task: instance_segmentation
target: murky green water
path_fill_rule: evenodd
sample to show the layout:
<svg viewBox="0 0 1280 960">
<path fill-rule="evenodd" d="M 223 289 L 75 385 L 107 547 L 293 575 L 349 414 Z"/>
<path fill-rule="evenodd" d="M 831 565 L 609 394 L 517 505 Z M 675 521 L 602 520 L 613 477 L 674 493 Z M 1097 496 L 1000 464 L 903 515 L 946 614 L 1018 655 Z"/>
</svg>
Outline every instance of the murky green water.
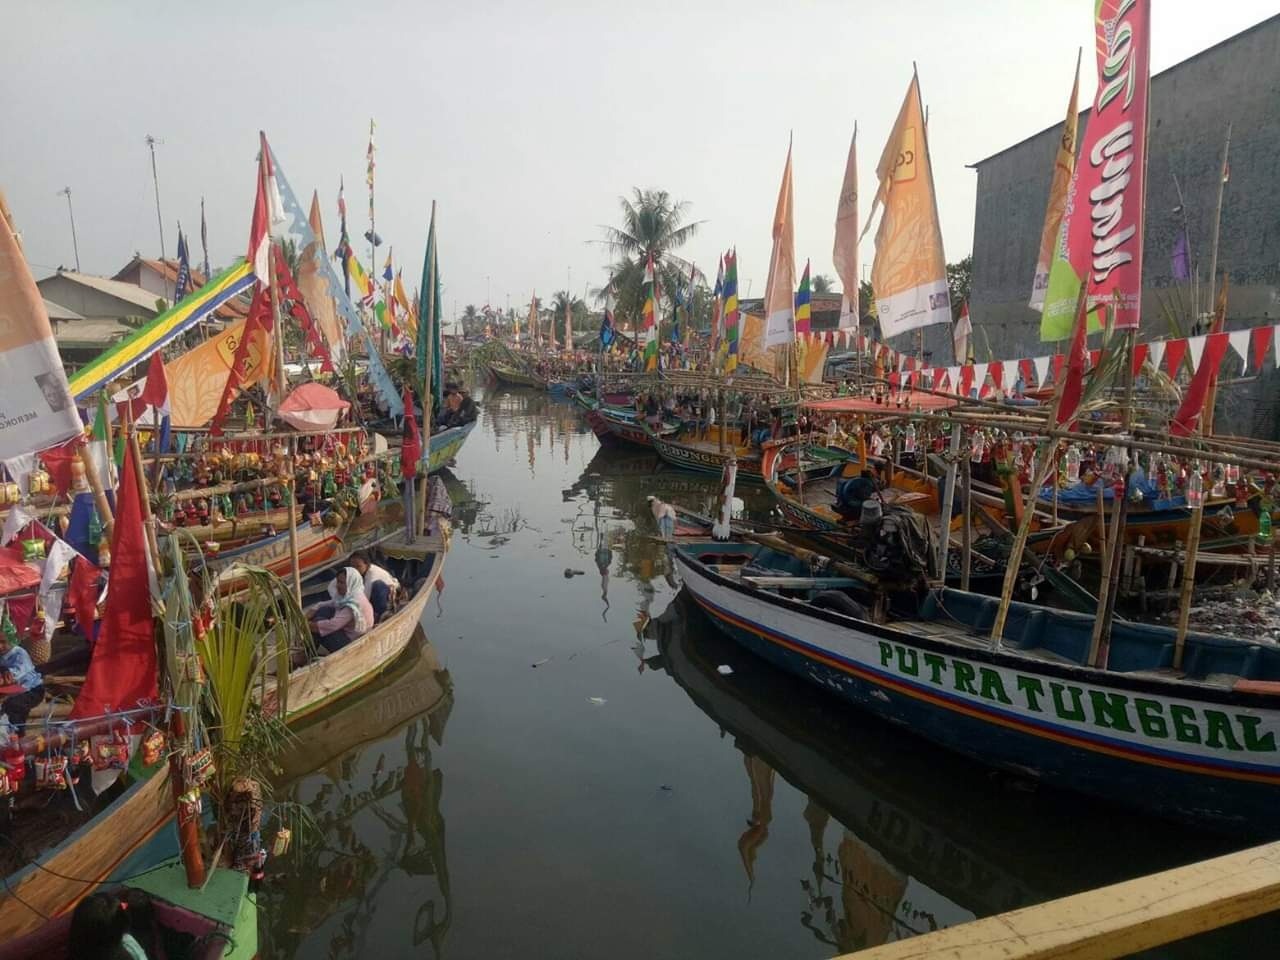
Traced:
<svg viewBox="0 0 1280 960">
<path fill-rule="evenodd" d="M 740 651 L 681 599 L 645 502 L 647 493 L 697 508 L 709 502 L 714 481 L 660 467 L 653 455 L 602 449 L 572 408 L 531 392 L 495 392 L 485 398 L 483 416 L 450 478 L 457 530 L 440 601 L 424 618 L 426 641 L 376 687 L 302 732 L 284 793 L 310 807 L 322 836 L 275 862 L 262 898 L 265 957 L 580 957 L 819 958 L 868 946 L 1230 850 L 1238 844 L 993 774 L 862 716 Z M 1162 954 L 1177 956 L 1269 956 L 1277 926 L 1264 921 Z M 743 490 L 748 511 L 768 510 L 766 495 Z"/>
</svg>

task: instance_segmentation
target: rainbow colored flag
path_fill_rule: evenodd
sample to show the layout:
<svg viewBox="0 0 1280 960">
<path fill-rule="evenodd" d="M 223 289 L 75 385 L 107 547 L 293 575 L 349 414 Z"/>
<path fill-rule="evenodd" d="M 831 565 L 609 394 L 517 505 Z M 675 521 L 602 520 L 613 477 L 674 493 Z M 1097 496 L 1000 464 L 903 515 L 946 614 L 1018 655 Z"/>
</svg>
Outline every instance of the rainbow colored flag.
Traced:
<svg viewBox="0 0 1280 960">
<path fill-rule="evenodd" d="M 644 335 L 644 368 L 647 372 L 658 370 L 658 343 L 656 321 L 655 275 L 652 255 L 650 255 L 647 262 L 644 278 L 643 325 Z"/>
<path fill-rule="evenodd" d="M 795 298 L 795 327 L 797 336 L 809 334 L 811 325 L 811 296 L 810 263 L 806 260 L 806 266 L 801 278 L 798 291 Z"/>
<path fill-rule="evenodd" d="M 737 289 L 738 279 L 736 257 L 736 249 L 726 253 L 724 261 L 725 270 L 723 294 L 724 300 L 723 314 L 724 318 L 724 339 L 727 346 L 724 367 L 726 374 L 731 372 L 737 367 L 739 350 L 739 333 L 740 315 Z"/>
<path fill-rule="evenodd" d="M 348 275 L 361 303 L 367 306 L 373 306 L 373 285 L 361 266 L 358 258 L 350 246 L 346 247 L 346 262 Z"/>
</svg>

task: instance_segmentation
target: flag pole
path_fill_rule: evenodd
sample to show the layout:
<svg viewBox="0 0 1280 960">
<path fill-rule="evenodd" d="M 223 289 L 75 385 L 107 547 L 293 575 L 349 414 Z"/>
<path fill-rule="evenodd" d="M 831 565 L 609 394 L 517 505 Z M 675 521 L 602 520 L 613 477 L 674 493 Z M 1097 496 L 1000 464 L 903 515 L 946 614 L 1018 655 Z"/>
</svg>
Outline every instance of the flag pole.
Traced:
<svg viewBox="0 0 1280 960">
<path fill-rule="evenodd" d="M 423 414 L 421 427 L 423 478 L 416 491 L 418 509 L 414 512 L 418 536 L 426 532 L 426 509 L 433 413 L 433 386 L 432 381 L 434 364 L 436 303 L 435 299 L 437 252 L 435 230 L 436 201 L 432 200 L 431 212 L 431 230 L 429 241 L 431 252 L 426 281 L 426 306 L 425 315 L 419 317 L 420 331 L 424 329 L 421 324 L 430 324 L 425 329 L 427 336 L 420 338 L 426 347 L 426 354 L 421 399 Z"/>
<path fill-rule="evenodd" d="M 270 289 L 268 293 L 273 315 L 273 338 L 275 342 L 277 408 L 272 414 L 278 414 L 279 403 L 283 401 L 287 382 L 285 367 L 284 336 L 282 315 L 279 301 L 275 255 L 278 251 L 268 211 L 267 226 L 270 247 L 269 266 L 269 277 Z M 295 444 L 291 437 L 288 444 L 287 477 L 284 485 L 288 498 L 288 534 L 292 573 L 292 583 L 295 600 L 301 604 L 300 566 L 297 533 L 297 515 L 295 471 Z M 267 172 L 270 161 L 270 153 L 264 132 L 260 130 L 260 148 L 261 152 L 260 169 L 264 198 L 270 198 Z"/>
<path fill-rule="evenodd" d="M 1221 218 L 1225 189 L 1229 167 L 1229 151 L 1231 139 L 1232 126 L 1229 122 L 1223 148 L 1221 170 L 1218 186 L 1217 199 L 1212 237 L 1208 288 L 1212 299 L 1217 281 L 1217 266 Z M 1197 303 L 1197 312 L 1199 308 Z"/>
</svg>

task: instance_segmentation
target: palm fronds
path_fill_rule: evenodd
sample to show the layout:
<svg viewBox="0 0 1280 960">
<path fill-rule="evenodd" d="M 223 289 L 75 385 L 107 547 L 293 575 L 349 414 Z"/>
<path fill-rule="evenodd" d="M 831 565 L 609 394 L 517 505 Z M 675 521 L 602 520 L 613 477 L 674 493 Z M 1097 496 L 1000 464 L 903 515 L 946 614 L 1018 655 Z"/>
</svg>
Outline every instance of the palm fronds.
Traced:
<svg viewBox="0 0 1280 960">
<path fill-rule="evenodd" d="M 286 735 L 281 718 L 287 714 L 288 678 L 291 662 L 291 639 L 310 645 L 310 632 L 304 615 L 291 590 L 277 575 L 259 567 L 235 566 L 228 575 L 247 584 L 235 600 L 219 604 L 212 625 L 198 645 L 208 680 L 207 695 L 221 756 L 219 770 L 221 775 L 251 774 L 248 768 L 278 751 Z M 277 693 L 275 718 L 266 718 L 254 703 L 254 688 L 275 682 Z"/>
</svg>

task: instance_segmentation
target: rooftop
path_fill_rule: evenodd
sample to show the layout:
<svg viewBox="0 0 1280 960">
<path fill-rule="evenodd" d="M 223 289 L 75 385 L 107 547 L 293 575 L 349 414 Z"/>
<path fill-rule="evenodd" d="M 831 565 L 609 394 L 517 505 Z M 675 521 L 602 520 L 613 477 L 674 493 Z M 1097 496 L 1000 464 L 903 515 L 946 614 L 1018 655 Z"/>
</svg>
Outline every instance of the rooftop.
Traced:
<svg viewBox="0 0 1280 960">
<path fill-rule="evenodd" d="M 67 270 L 60 270 L 55 274 L 40 281 L 37 285 L 58 277 L 62 278 L 143 308 L 148 316 L 154 316 L 157 312 L 155 295 L 134 284 L 121 282 L 116 280 Z"/>
</svg>

